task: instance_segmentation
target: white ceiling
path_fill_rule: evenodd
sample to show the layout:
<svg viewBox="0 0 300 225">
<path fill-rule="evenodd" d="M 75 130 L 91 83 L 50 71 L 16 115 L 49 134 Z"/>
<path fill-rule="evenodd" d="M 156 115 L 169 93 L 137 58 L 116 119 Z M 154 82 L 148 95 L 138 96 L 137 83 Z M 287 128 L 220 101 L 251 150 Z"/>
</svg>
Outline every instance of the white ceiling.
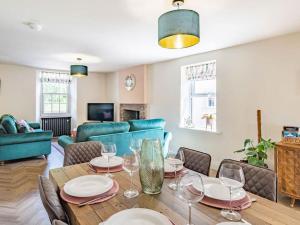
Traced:
<svg viewBox="0 0 300 225">
<path fill-rule="evenodd" d="M 0 61 L 50 69 L 68 69 L 70 64 L 74 62 L 76 57 L 83 56 L 83 63 L 88 64 L 90 71 L 113 71 L 134 65 L 151 63 L 218 49 L 288 33 L 300 31 L 300 0 L 186 0 L 185 8 L 195 9 L 200 15 L 201 43 L 188 49 L 175 50 L 163 49 L 157 45 L 157 20 L 160 14 L 172 9 L 171 0 L 44 0 L 0 0 Z M 43 30 L 39 32 L 31 30 L 22 23 L 32 20 L 43 24 Z"/>
</svg>

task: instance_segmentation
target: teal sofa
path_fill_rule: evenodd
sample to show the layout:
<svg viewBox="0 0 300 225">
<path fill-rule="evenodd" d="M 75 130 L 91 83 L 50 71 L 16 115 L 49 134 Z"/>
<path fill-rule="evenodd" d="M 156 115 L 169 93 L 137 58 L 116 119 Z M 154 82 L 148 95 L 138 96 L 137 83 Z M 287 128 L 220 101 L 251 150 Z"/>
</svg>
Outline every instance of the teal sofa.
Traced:
<svg viewBox="0 0 300 225">
<path fill-rule="evenodd" d="M 165 157 L 169 147 L 169 143 L 172 138 L 171 133 L 164 130 L 165 124 L 165 119 L 150 119 L 148 120 L 131 120 L 127 122 L 121 122 L 99 123 L 85 123 L 79 126 L 78 125 L 76 138 L 72 138 L 68 136 L 63 136 L 59 137 L 58 142 L 64 149 L 70 144 L 79 142 L 92 141 L 98 141 L 104 143 L 111 142 L 116 144 L 117 150 L 117 155 L 121 156 L 125 154 L 130 152 L 129 146 L 131 139 L 160 139 L 163 147 L 163 153 Z"/>
<path fill-rule="evenodd" d="M 33 128 L 32 132 L 24 133 L 18 133 L 16 125 L 16 121 L 14 117 L 10 115 L 5 115 L 0 118 L 0 158 L 1 164 L 8 160 L 13 160 L 31 157 L 43 155 L 48 156 L 51 152 L 51 147 L 52 131 L 44 131 L 40 129 L 40 123 L 32 123 L 28 122 L 29 126 Z"/>
</svg>

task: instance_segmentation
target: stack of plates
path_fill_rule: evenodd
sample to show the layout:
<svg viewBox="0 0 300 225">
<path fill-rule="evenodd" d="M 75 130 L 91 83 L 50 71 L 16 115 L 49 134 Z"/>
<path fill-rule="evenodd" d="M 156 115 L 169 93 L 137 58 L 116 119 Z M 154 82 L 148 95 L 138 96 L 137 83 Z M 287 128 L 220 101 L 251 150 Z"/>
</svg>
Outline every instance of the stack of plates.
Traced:
<svg viewBox="0 0 300 225">
<path fill-rule="evenodd" d="M 167 217 L 160 213 L 149 209 L 141 208 L 132 208 L 134 209 L 129 209 L 121 211 L 111 216 L 104 224 L 107 225 L 121 225 L 119 224 L 126 225 L 142 225 L 140 224 L 147 225 L 173 225 Z M 103 224 L 98 224 L 101 225 Z"/>
<path fill-rule="evenodd" d="M 64 186 L 61 192 L 61 197 L 66 201 L 72 203 L 77 204 L 81 203 L 86 200 L 86 201 L 91 200 L 96 198 L 100 201 L 117 193 L 119 186 L 117 182 L 108 177 L 99 175 L 88 175 L 84 176 L 78 177 L 67 182 Z"/>
<path fill-rule="evenodd" d="M 90 165 L 98 172 L 106 172 L 108 167 L 109 169 L 110 167 L 110 172 L 118 172 L 122 170 L 123 159 L 121 157 L 115 156 L 111 158 L 110 157 L 109 164 L 107 158 L 103 157 L 99 157 L 95 158 L 90 161 Z"/>
</svg>

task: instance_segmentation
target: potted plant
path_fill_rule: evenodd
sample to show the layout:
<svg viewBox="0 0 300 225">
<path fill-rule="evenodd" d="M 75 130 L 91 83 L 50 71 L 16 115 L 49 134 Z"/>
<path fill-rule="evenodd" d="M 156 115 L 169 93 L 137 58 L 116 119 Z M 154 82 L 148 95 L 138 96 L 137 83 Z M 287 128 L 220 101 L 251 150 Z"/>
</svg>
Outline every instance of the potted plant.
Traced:
<svg viewBox="0 0 300 225">
<path fill-rule="evenodd" d="M 261 139 L 260 141 L 256 146 L 253 144 L 253 140 L 249 139 L 246 139 L 244 142 L 244 148 L 236 151 L 234 152 L 237 153 L 245 152 L 245 156 L 246 155 L 243 161 L 247 162 L 247 163 L 255 166 L 264 167 L 268 168 L 268 167 L 265 163 L 265 161 L 268 157 L 267 153 L 269 150 L 273 150 L 275 146 L 275 142 L 274 142 L 270 139 L 266 140 L 262 138 Z"/>
</svg>

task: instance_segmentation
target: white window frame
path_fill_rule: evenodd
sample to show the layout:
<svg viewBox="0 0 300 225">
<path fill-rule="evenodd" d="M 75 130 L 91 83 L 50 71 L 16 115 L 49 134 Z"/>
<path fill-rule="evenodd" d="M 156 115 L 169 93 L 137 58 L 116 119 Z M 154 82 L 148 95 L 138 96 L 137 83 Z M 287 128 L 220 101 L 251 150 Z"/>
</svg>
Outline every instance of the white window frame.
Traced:
<svg viewBox="0 0 300 225">
<path fill-rule="evenodd" d="M 194 64 L 186 65 L 181 67 L 181 89 L 180 102 L 181 100 L 180 108 L 181 106 L 180 120 L 179 127 L 181 128 L 195 130 L 212 133 L 221 133 L 218 131 L 218 127 L 217 118 L 218 118 L 217 114 L 218 110 L 217 102 L 217 78 L 215 78 L 216 86 L 216 92 L 211 94 L 215 94 L 214 98 L 215 98 L 214 102 L 216 110 L 216 125 L 215 130 L 209 130 L 197 127 L 189 127 L 184 124 L 184 119 L 185 113 L 182 113 L 185 111 L 184 106 L 185 105 L 183 96 L 187 94 L 182 92 L 187 92 L 187 88 L 183 88 L 183 86 L 189 86 L 188 88 L 189 92 L 188 96 L 189 106 L 188 111 L 192 122 L 193 120 L 193 106 L 192 101 L 193 97 L 197 97 L 208 96 L 205 94 L 201 94 L 195 93 L 195 82 L 197 81 L 187 81 L 186 78 L 186 68 L 192 66 L 196 66 L 211 63 L 215 63 L 216 65 L 216 60 L 210 60 L 212 61 L 207 61 Z M 208 107 L 210 107 L 208 102 Z"/>
<path fill-rule="evenodd" d="M 59 94 L 63 95 L 65 93 L 44 93 L 43 90 L 43 84 L 41 80 L 40 83 L 40 113 L 41 117 L 67 117 L 71 116 L 71 84 L 68 85 L 67 100 L 68 98 L 67 107 L 67 113 L 44 113 L 44 94 L 56 95 Z M 41 70 L 40 73 L 40 77 L 43 72 L 54 73 L 70 74 L 68 72 L 62 71 L 43 70 Z"/>
</svg>

